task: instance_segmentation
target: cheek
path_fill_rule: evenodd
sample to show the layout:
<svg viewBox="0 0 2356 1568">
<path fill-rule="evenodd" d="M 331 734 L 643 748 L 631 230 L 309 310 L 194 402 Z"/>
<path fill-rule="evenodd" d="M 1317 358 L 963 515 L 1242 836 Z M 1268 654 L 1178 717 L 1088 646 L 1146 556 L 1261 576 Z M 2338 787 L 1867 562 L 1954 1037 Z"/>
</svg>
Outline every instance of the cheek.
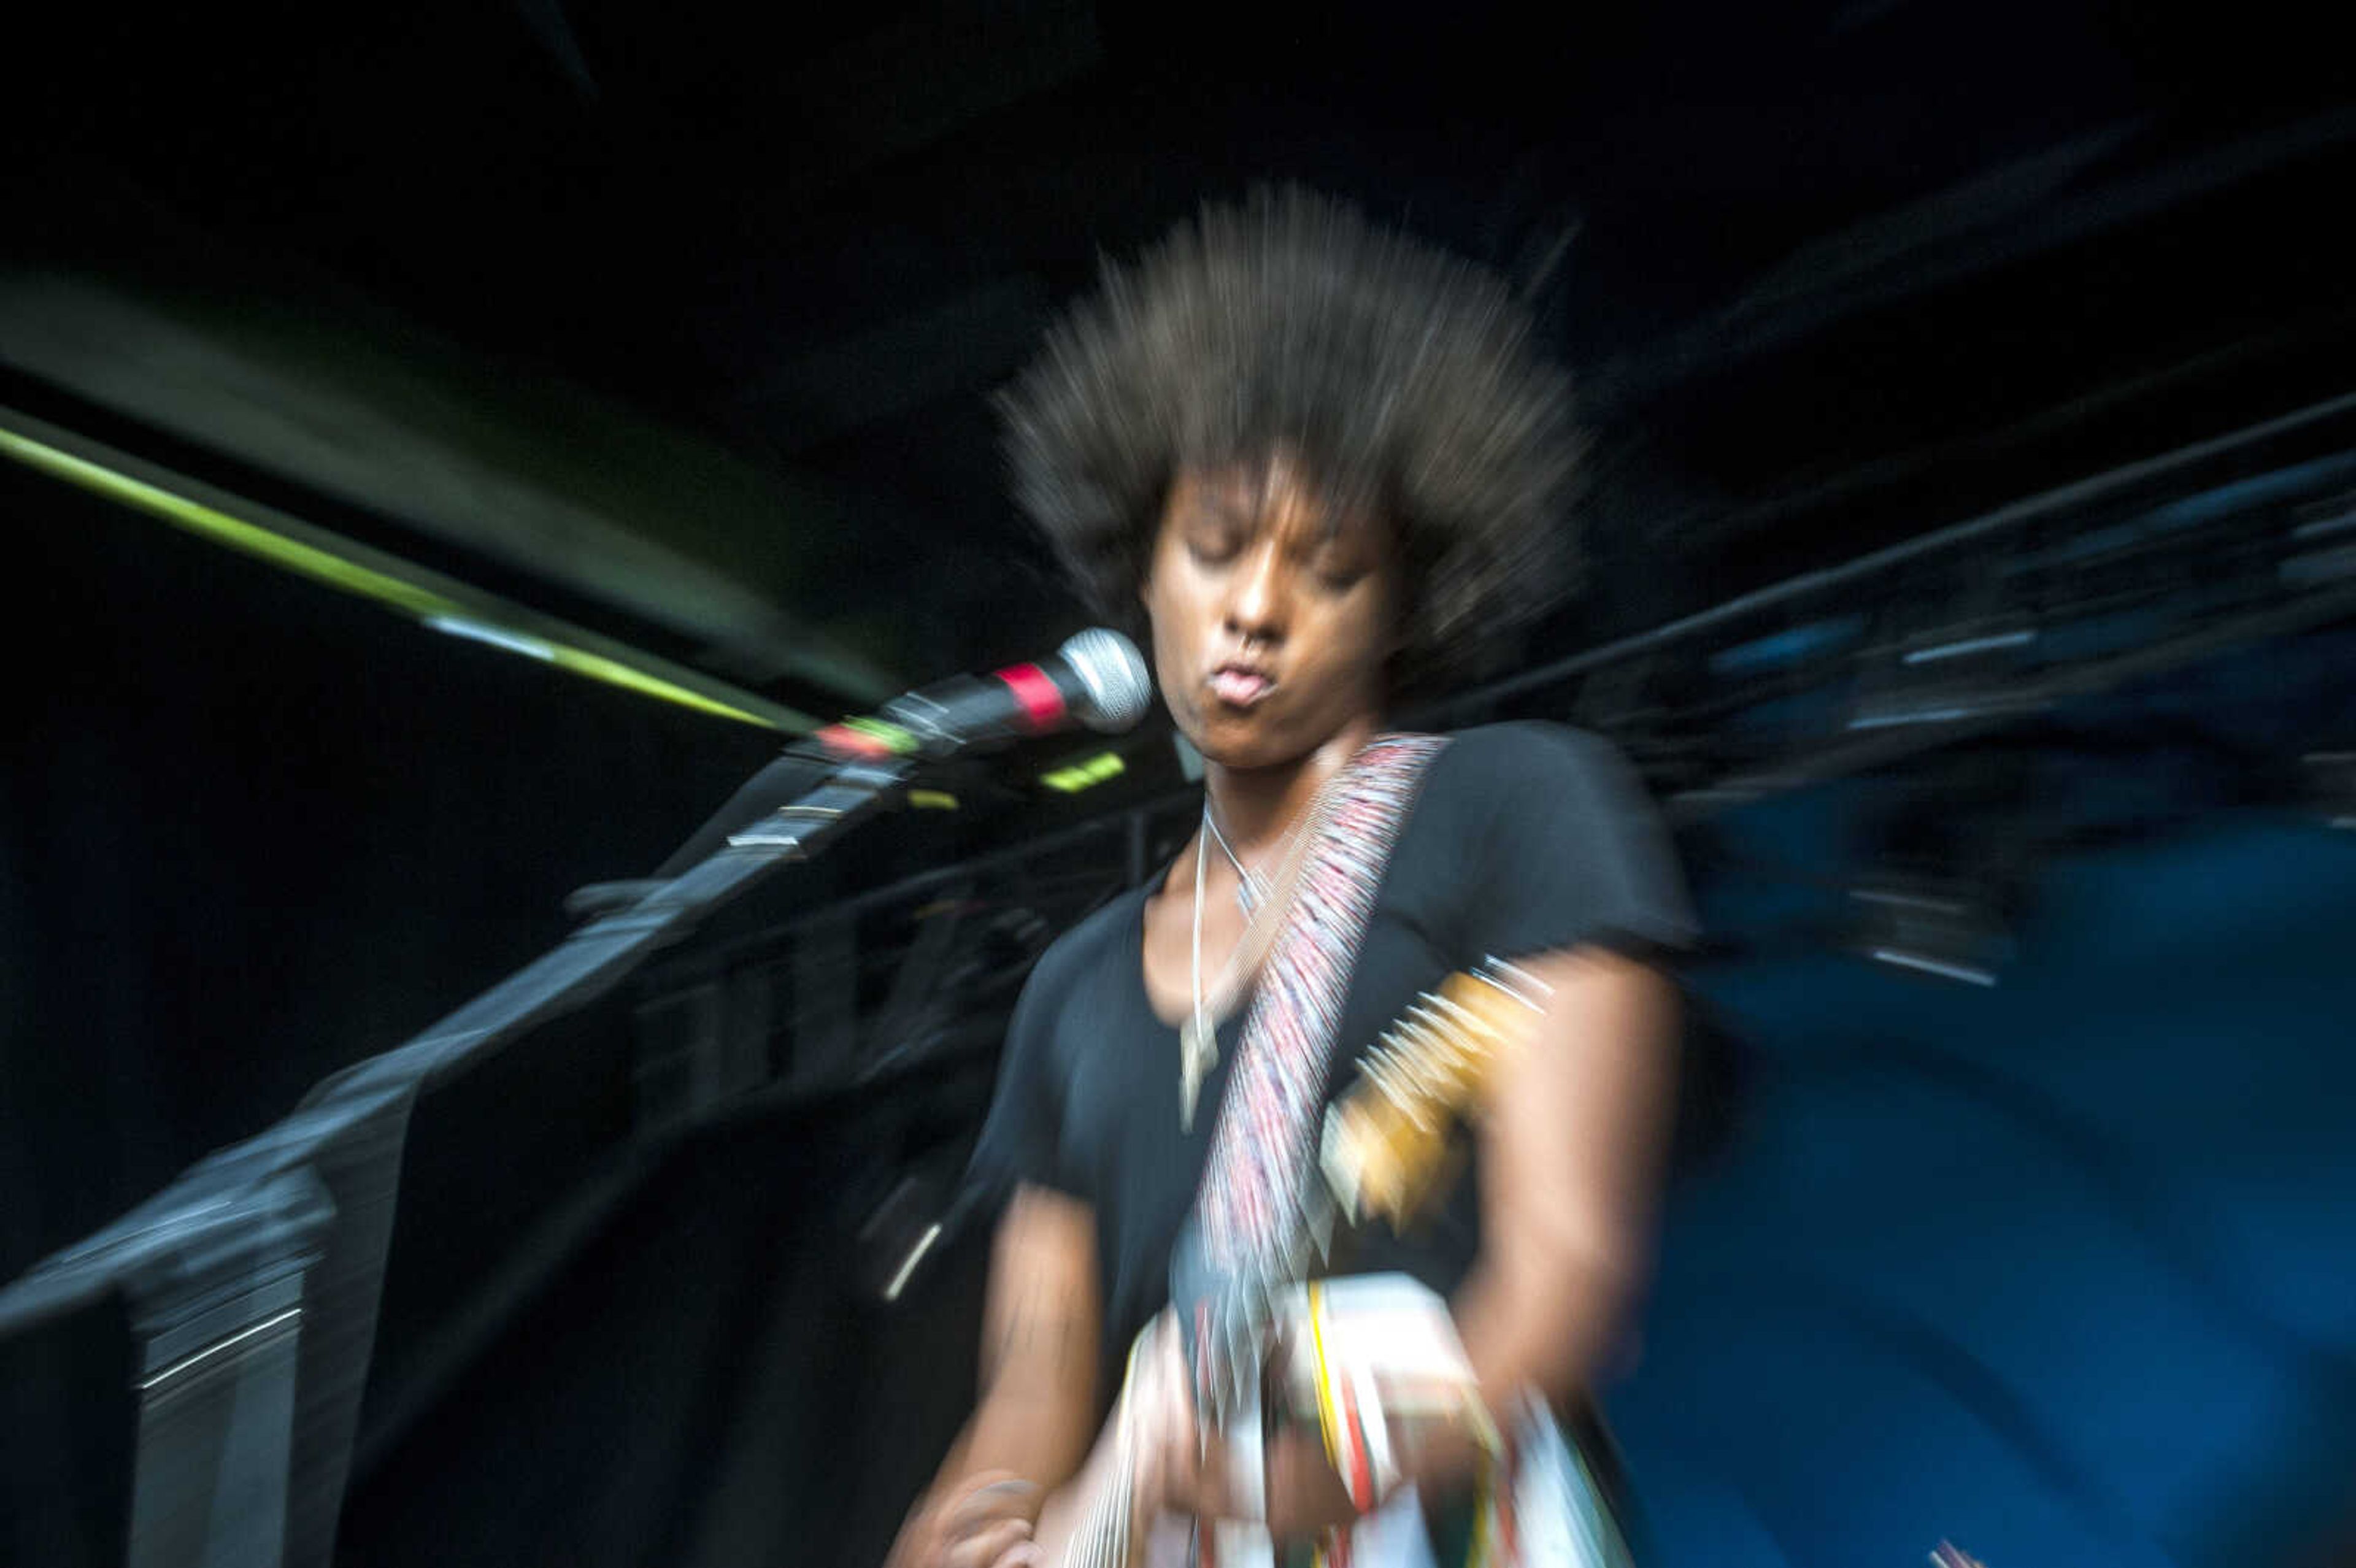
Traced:
<svg viewBox="0 0 2356 1568">
<path fill-rule="evenodd" d="M 1352 671 L 1377 675 L 1398 637 L 1385 598 L 1372 594 L 1337 605 L 1321 641 L 1325 653 L 1324 665 L 1344 677 Z"/>
<path fill-rule="evenodd" d="M 1148 618 L 1151 651 L 1157 683 L 1166 701 L 1184 687 L 1182 672 L 1193 665 L 1194 629 L 1183 608 L 1170 602 L 1170 596 L 1149 588 L 1141 594 Z"/>
<path fill-rule="evenodd" d="M 1157 642 L 1189 643 L 1201 640 L 1209 623 L 1216 619 L 1210 608 L 1216 592 L 1182 549 L 1164 549 L 1155 560 L 1154 569 L 1141 592 Z"/>
<path fill-rule="evenodd" d="M 1165 623 L 1156 620 L 1152 640 L 1153 665 L 1156 683 L 1166 701 L 1174 701 L 1183 684 L 1178 677 L 1178 672 L 1184 665 L 1184 654 L 1174 639 L 1174 635 L 1164 629 Z"/>
</svg>

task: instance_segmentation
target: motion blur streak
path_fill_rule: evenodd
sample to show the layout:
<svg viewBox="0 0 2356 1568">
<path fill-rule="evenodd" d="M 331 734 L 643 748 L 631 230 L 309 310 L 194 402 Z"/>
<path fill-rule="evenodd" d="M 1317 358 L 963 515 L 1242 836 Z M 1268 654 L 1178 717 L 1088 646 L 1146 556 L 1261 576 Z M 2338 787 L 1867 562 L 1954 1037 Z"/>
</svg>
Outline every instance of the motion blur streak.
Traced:
<svg viewBox="0 0 2356 1568">
<path fill-rule="evenodd" d="M 0 425 L 0 451 L 33 469 L 73 484 L 222 546 L 344 592 L 364 597 L 412 615 L 432 629 L 531 656 L 581 676 L 723 718 L 766 728 L 804 732 L 817 728 L 817 720 L 617 645 L 603 652 L 584 645 L 602 639 L 530 613 L 358 544 L 284 518 L 273 528 Z M 528 620 L 563 634 L 552 637 L 514 624 Z"/>
</svg>

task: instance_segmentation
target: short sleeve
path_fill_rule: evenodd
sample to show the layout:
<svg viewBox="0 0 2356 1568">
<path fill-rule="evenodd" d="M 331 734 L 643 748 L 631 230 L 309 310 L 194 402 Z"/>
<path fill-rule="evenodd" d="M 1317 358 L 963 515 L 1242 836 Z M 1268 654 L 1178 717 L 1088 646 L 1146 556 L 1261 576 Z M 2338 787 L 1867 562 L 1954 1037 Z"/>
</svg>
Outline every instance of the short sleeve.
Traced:
<svg viewBox="0 0 2356 1568">
<path fill-rule="evenodd" d="M 1495 803 L 1479 843 L 1466 913 L 1466 945 L 1480 955 L 1509 959 L 1581 945 L 1601 946 L 1655 960 L 1690 947 L 1697 927 L 1665 827 L 1634 773 L 1616 749 L 1599 736 L 1548 724 L 1502 724 L 1462 738 L 1468 786 L 1487 793 Z"/>
<path fill-rule="evenodd" d="M 1009 1196 L 1022 1183 L 1068 1190 L 1061 1168 L 1062 1075 L 1055 1059 L 1054 1019 L 1058 969 L 1052 953 L 1034 968 L 1019 997 L 1009 1028 L 993 1099 L 969 1161 L 969 1184 L 978 1196 L 994 1203 Z"/>
</svg>

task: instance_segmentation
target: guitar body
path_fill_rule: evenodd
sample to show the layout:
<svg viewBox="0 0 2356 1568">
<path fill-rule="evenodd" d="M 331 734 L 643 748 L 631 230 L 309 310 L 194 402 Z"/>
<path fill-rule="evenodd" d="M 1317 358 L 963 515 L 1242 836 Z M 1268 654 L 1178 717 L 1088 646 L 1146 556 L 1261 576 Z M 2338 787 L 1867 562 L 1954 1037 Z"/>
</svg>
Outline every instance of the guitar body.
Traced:
<svg viewBox="0 0 2356 1568">
<path fill-rule="evenodd" d="M 1404 1275 L 1243 1283 L 1214 1277 L 1191 1229 L 1173 1269 L 1177 1315 L 1166 1314 L 1140 1336 L 1113 1418 L 1058 1520 L 1042 1520 L 1048 1561 L 1082 1568 L 1158 1568 L 1174 1541 L 1183 1547 L 1173 1564 L 1194 1562 L 1193 1530 L 1182 1521 L 1138 1520 L 1130 1504 L 1136 1439 L 1126 1418 L 1132 1408 L 1158 1409 L 1170 1393 L 1154 1380 L 1187 1378 L 1202 1417 L 1220 1429 L 1237 1471 L 1232 1491 L 1248 1502 L 1258 1493 L 1263 1435 L 1274 1422 L 1314 1424 L 1329 1456 L 1365 1507 L 1388 1490 L 1398 1424 L 1419 1420 L 1472 1424 L 1494 1451 L 1496 1442 L 1443 1299 Z M 1331 1261 L 1352 1230 L 1378 1222 L 1404 1232 L 1442 1198 L 1461 1167 L 1459 1128 L 1475 1115 L 1502 1062 L 1529 1039 L 1544 999 L 1538 983 L 1513 966 L 1495 963 L 1450 976 L 1410 1006 L 1363 1060 L 1357 1081 L 1327 1112 L 1313 1183 L 1297 1204 L 1301 1227 L 1314 1242 L 1301 1252 Z M 1222 1568 L 1274 1563 L 1266 1531 L 1244 1523 L 1221 1525 L 1209 1557 Z"/>
<path fill-rule="evenodd" d="M 1492 964 L 1476 972 L 1453 974 L 1417 1001 L 1369 1054 L 1355 1085 L 1328 1114 L 1320 1163 L 1328 1189 L 1343 1218 L 1353 1226 L 1378 1218 L 1402 1232 L 1436 1204 L 1458 1170 L 1451 1157 L 1455 1126 L 1473 1115 L 1505 1059 L 1528 1039 L 1541 1003 L 1537 982 L 1509 965 Z"/>
</svg>

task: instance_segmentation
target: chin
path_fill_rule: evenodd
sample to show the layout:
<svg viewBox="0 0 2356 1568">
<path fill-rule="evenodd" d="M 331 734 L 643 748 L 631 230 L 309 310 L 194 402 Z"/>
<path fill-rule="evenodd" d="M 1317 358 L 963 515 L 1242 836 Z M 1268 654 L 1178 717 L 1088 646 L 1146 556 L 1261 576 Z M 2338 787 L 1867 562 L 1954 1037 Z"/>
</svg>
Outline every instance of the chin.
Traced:
<svg viewBox="0 0 2356 1568">
<path fill-rule="evenodd" d="M 1237 718 L 1224 716 L 1198 722 L 1195 732 L 1189 737 L 1205 759 L 1234 770 L 1252 770 L 1275 766 L 1297 761 L 1314 747 L 1302 744 L 1282 727 L 1269 725 L 1252 716 Z"/>
</svg>

